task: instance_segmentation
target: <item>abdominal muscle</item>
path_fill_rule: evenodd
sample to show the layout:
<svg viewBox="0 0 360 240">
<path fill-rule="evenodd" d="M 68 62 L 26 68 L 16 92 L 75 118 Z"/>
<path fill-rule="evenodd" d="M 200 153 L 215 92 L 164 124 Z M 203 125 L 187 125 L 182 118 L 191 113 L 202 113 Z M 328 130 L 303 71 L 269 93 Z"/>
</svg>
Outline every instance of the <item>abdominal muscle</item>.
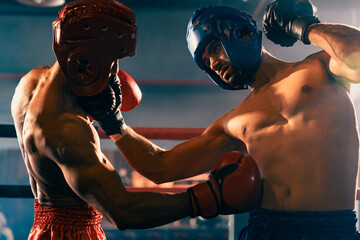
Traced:
<svg viewBox="0 0 360 240">
<path fill-rule="evenodd" d="M 310 126 L 300 127 L 302 131 L 291 129 L 295 127 L 288 124 L 278 127 L 274 127 L 268 131 L 275 131 L 272 133 L 257 133 L 250 137 L 247 146 L 250 154 L 254 157 L 258 164 L 263 181 L 263 196 L 261 207 L 274 210 L 301 211 L 320 211 L 353 209 L 354 205 L 354 199 L 357 170 L 357 160 L 358 156 L 356 151 L 358 144 L 348 145 L 344 148 L 340 139 L 337 141 L 329 136 L 323 136 L 321 130 L 315 130 Z"/>
</svg>

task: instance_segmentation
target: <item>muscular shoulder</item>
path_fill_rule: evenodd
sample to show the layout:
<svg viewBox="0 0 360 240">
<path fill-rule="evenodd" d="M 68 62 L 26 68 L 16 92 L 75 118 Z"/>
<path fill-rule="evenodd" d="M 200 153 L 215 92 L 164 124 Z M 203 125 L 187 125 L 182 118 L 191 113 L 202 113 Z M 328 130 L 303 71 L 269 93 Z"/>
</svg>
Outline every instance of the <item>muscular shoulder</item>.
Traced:
<svg viewBox="0 0 360 240">
<path fill-rule="evenodd" d="M 320 51 L 318 52 L 310 55 L 302 62 L 308 65 L 323 71 L 326 75 L 325 81 L 326 80 L 327 80 L 331 82 L 335 82 L 346 89 L 348 92 L 350 88 L 350 80 L 344 76 L 343 77 L 341 71 L 334 68 L 330 66 L 335 65 L 331 63 L 331 58 L 329 54 L 324 51 Z M 318 67 L 320 66 L 321 68 Z"/>
<path fill-rule="evenodd" d="M 204 131 L 203 135 L 207 136 L 210 139 L 216 139 L 217 142 L 221 142 L 223 144 L 222 145 L 226 146 L 230 149 L 234 150 L 239 148 L 244 151 L 243 147 L 243 142 L 241 141 L 241 137 L 238 133 L 239 124 L 234 124 L 237 126 L 232 125 L 234 119 L 238 113 L 238 108 L 236 108 L 228 112 L 220 117 L 216 120 Z"/>
<path fill-rule="evenodd" d="M 99 138 L 94 127 L 92 125 L 87 119 L 77 115 L 69 113 L 64 113 L 59 116 L 57 120 L 44 127 L 44 135 L 46 147 L 49 151 L 48 153 L 50 157 L 60 164 L 77 164 L 81 159 L 85 159 L 89 156 L 100 151 L 99 142 Z"/>
<path fill-rule="evenodd" d="M 324 51 L 319 51 L 308 56 L 302 61 L 299 62 L 295 64 L 295 67 L 299 67 L 301 68 L 303 67 L 316 70 L 317 69 L 320 71 L 322 71 L 327 74 L 330 74 L 328 67 L 328 65 L 330 60 L 330 56 Z"/>
<path fill-rule="evenodd" d="M 29 86 L 29 87 L 34 86 L 36 86 L 39 81 L 43 76 L 45 74 L 49 71 L 50 67 L 48 66 L 44 66 L 37 68 L 33 69 L 23 76 L 20 81 L 18 86 L 20 87 L 24 87 Z"/>
<path fill-rule="evenodd" d="M 41 78 L 44 74 L 44 73 L 48 71 L 49 67 L 41 67 L 32 70 L 28 73 L 22 77 L 17 86 L 14 93 L 11 104 L 11 109 L 12 115 L 15 121 L 19 121 L 23 120 L 24 115 L 27 110 L 27 107 L 32 98 Z"/>
<path fill-rule="evenodd" d="M 50 72 L 51 67 L 47 66 L 37 68 L 33 69 L 23 76 L 21 78 L 17 86 L 16 85 L 15 93 L 12 100 L 12 107 L 16 108 L 23 108 L 32 98 L 40 82 L 44 77 L 49 75 L 49 70 Z"/>
<path fill-rule="evenodd" d="M 19 82 L 19 84 L 17 85 L 15 94 L 21 95 L 21 98 L 31 98 L 33 91 L 35 90 L 43 76 L 49 71 L 50 67 L 44 66 L 45 67 L 40 67 L 32 70 L 28 73 L 23 76 Z"/>
</svg>

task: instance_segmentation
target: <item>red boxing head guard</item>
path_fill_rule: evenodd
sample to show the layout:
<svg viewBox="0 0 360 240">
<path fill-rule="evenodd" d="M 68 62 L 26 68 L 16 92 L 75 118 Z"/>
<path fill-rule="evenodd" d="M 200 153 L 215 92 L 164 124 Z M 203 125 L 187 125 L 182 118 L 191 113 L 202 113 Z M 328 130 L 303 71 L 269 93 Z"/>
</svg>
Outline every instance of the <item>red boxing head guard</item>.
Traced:
<svg viewBox="0 0 360 240">
<path fill-rule="evenodd" d="M 79 96 L 92 96 L 102 91 L 107 84 L 112 63 L 116 60 L 128 56 L 135 56 L 136 48 L 137 29 L 135 16 L 132 11 L 124 5 L 113 0 L 79 0 L 65 5 L 63 9 L 59 11 L 58 17 L 53 23 L 53 31 L 54 37 L 53 48 L 59 64 L 65 75 L 72 90 Z"/>
</svg>

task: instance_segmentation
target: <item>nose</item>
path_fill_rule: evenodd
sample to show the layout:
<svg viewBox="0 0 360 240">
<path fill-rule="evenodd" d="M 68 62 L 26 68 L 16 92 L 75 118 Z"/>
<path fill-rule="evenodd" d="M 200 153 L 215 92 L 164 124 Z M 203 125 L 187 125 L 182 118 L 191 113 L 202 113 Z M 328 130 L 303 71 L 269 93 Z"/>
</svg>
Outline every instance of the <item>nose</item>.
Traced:
<svg viewBox="0 0 360 240">
<path fill-rule="evenodd" d="M 224 61 L 219 59 L 211 58 L 210 56 L 209 61 L 209 65 L 210 69 L 214 70 L 212 71 L 217 71 L 221 70 L 222 66 L 224 65 Z"/>
</svg>

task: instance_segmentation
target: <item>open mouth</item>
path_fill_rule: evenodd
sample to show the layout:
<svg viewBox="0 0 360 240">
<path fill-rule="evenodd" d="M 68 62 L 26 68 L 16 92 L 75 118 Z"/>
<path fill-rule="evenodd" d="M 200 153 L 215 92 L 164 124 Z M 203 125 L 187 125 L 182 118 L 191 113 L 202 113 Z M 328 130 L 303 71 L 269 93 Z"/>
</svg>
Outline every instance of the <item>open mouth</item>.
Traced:
<svg viewBox="0 0 360 240">
<path fill-rule="evenodd" d="M 226 65 L 222 67 L 219 74 L 222 78 L 222 79 L 226 81 L 230 78 L 232 74 L 230 68 L 230 66 Z"/>
<path fill-rule="evenodd" d="M 224 81 L 229 83 L 235 79 L 233 78 L 236 78 L 238 74 L 231 66 L 227 65 L 226 65 L 221 68 L 221 69 L 218 73 L 219 75 Z"/>
<path fill-rule="evenodd" d="M 218 71 L 219 76 L 221 77 L 223 81 L 229 84 L 230 86 L 235 88 L 238 87 L 241 81 L 240 80 L 240 76 L 241 72 L 229 65 L 226 65 L 222 67 L 220 71 Z"/>
</svg>

